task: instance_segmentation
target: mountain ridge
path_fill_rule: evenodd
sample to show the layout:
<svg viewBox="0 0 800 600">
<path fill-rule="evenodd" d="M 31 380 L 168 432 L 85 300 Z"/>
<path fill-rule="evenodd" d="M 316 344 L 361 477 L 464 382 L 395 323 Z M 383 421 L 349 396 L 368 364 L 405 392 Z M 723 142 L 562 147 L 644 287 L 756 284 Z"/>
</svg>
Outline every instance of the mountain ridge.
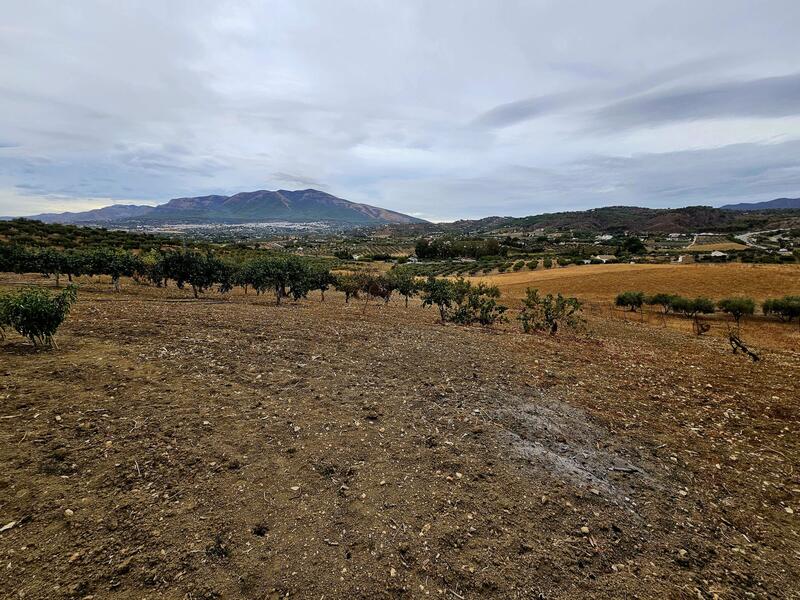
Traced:
<svg viewBox="0 0 800 600">
<path fill-rule="evenodd" d="M 737 211 L 744 212 L 766 210 L 789 210 L 800 209 L 800 198 L 788 198 L 784 197 L 768 201 L 747 203 L 728 204 L 720 207 L 723 210 Z"/>
<path fill-rule="evenodd" d="M 117 204 L 82 212 L 46 213 L 26 217 L 49 223 L 79 224 L 86 223 L 119 224 L 136 222 L 145 224 L 206 223 L 232 224 L 256 221 L 317 222 L 334 222 L 351 225 L 404 224 L 425 223 L 422 219 L 380 207 L 346 200 L 321 191 L 308 188 L 304 190 L 289 190 L 241 192 L 229 196 L 213 195 L 174 198 L 163 204 L 153 206 L 145 205 Z"/>
</svg>

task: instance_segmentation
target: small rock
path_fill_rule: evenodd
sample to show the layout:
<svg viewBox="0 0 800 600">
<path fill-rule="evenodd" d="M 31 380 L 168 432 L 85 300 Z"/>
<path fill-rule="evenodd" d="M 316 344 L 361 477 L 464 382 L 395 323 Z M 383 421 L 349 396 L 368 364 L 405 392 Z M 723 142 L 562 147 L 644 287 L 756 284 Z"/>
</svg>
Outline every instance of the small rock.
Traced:
<svg viewBox="0 0 800 600">
<path fill-rule="evenodd" d="M 70 518 L 74 516 L 74 512 L 73 510 L 68 508 L 64 512 L 65 517 Z"/>
<path fill-rule="evenodd" d="M 584 534 L 589 534 L 590 531 L 588 527 L 586 526 L 582 526 L 580 529 L 581 533 Z"/>
</svg>

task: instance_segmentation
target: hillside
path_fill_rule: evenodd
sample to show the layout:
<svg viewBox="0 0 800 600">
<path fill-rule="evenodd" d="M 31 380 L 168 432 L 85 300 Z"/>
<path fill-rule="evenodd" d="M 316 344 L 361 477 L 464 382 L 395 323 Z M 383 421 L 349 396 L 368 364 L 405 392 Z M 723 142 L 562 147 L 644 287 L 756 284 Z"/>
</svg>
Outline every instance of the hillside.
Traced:
<svg viewBox="0 0 800 600">
<path fill-rule="evenodd" d="M 696 206 L 672 209 L 657 209 L 623 206 L 613 206 L 580 211 L 550 213 L 521 217 L 506 217 L 494 216 L 476 220 L 461 220 L 450 223 L 427 224 L 406 226 L 402 230 L 422 233 L 438 230 L 455 233 L 502 231 L 508 229 L 534 230 L 539 229 L 564 229 L 590 231 L 601 233 L 689 233 L 702 231 L 719 232 L 732 232 L 800 225 L 800 210 L 767 211 L 743 213 L 704 206 Z"/>
<path fill-rule="evenodd" d="M 750 211 L 773 210 L 800 210 L 800 198 L 781 198 L 763 202 L 747 203 L 742 203 L 725 205 L 719 208 L 724 210 L 737 211 Z"/>
<path fill-rule="evenodd" d="M 288 190 L 243 192 L 231 196 L 213 195 L 208 196 L 175 198 L 164 204 L 156 206 L 130 205 L 116 205 L 84 212 L 35 215 L 29 218 L 49 223 L 163 224 L 168 223 L 231 223 L 283 221 L 292 222 L 311 222 L 320 221 L 351 225 L 404 224 L 425 222 L 420 219 L 393 211 L 365 204 L 351 202 L 317 190 L 308 189 L 295 191 Z"/>
</svg>

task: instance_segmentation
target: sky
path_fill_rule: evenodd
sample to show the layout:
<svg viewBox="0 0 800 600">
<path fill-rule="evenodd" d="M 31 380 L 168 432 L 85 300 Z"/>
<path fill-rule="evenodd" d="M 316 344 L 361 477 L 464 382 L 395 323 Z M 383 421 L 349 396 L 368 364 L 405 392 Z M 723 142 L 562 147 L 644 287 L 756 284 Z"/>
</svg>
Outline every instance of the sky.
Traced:
<svg viewBox="0 0 800 600">
<path fill-rule="evenodd" d="M 311 0 L 261 1 L 0 0 L 0 216 L 82 210 L 117 203 L 158 204 L 175 197 L 270 189 L 320 189 L 349 200 L 363 202 L 433 220 L 531 214 L 612 205 L 667 207 L 800 197 L 800 4 L 797 0 L 603 0 Z"/>
</svg>

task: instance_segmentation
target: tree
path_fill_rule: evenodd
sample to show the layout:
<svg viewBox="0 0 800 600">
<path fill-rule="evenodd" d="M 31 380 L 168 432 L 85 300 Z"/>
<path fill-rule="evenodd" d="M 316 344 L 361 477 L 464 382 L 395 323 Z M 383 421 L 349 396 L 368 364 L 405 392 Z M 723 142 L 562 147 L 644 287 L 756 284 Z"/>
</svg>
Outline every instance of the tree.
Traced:
<svg viewBox="0 0 800 600">
<path fill-rule="evenodd" d="M 631 312 L 635 312 L 642 308 L 645 298 L 644 292 L 638 291 L 626 291 L 617 295 L 615 302 L 616 306 L 621 307 L 627 307 Z"/>
<path fill-rule="evenodd" d="M 788 295 L 781 298 L 771 299 L 766 300 L 762 305 L 762 309 L 765 315 L 775 315 L 780 320 L 784 322 L 790 322 L 797 317 L 800 326 L 800 296 L 790 296 Z"/>
<path fill-rule="evenodd" d="M 548 269 L 552 268 L 553 264 L 553 263 L 552 259 L 548 257 L 543 260 L 543 268 Z"/>
<path fill-rule="evenodd" d="M 131 277 L 139 267 L 137 258 L 129 252 L 121 249 L 103 247 L 94 250 L 87 256 L 87 273 L 91 275 L 98 275 L 102 274 L 111 276 L 115 292 L 120 292 L 120 278 L 123 276 Z"/>
<path fill-rule="evenodd" d="M 325 301 L 325 293 L 335 282 L 335 278 L 328 269 L 318 265 L 311 267 L 309 276 L 310 280 L 310 288 L 320 290 L 321 294 L 321 301 Z"/>
<path fill-rule="evenodd" d="M 659 293 L 645 297 L 645 304 L 652 306 L 660 306 L 664 316 L 670 313 L 672 309 L 673 302 L 676 297 L 674 294 Z"/>
<path fill-rule="evenodd" d="M 355 274 L 342 274 L 335 277 L 334 286 L 336 290 L 345 293 L 345 302 L 348 303 L 351 297 L 358 298 L 358 295 L 362 288 L 363 280 L 362 278 Z"/>
<path fill-rule="evenodd" d="M 394 288 L 405 298 L 405 307 L 408 307 L 409 298 L 417 295 L 419 288 L 419 284 L 412 271 L 407 268 L 397 267 L 390 271 L 387 275 L 390 279 Z"/>
<path fill-rule="evenodd" d="M 694 331 L 698 336 L 709 330 L 709 324 L 702 324 L 699 319 L 699 314 L 712 314 L 715 310 L 715 305 L 713 301 L 707 298 L 699 297 L 692 299 L 677 296 L 673 299 L 672 306 L 673 310 L 693 319 L 693 327 Z"/>
<path fill-rule="evenodd" d="M 555 335 L 560 325 L 575 327 L 580 321 L 578 315 L 582 308 L 582 304 L 574 297 L 564 297 L 560 294 L 554 297 L 551 293 L 543 297 L 539 295 L 538 289 L 527 288 L 518 317 L 525 333 L 531 333 L 535 331 L 549 331 L 550 335 Z"/>
<path fill-rule="evenodd" d="M 381 298 L 387 305 L 395 288 L 391 279 L 383 275 L 374 274 L 365 274 L 362 278 L 362 286 L 361 291 L 365 292 L 368 296 L 375 298 Z"/>
<path fill-rule="evenodd" d="M 0 330 L 9 325 L 21 335 L 28 338 L 34 346 L 48 346 L 57 348 L 54 338 L 55 333 L 68 314 L 71 306 L 77 299 L 77 290 L 75 286 L 69 285 L 59 293 L 52 295 L 46 290 L 41 288 L 29 288 L 0 296 Z"/>
<path fill-rule="evenodd" d="M 421 286 L 423 306 L 427 307 L 433 305 L 437 306 L 440 312 L 440 319 L 443 324 L 446 320 L 447 316 L 447 311 L 453 304 L 455 300 L 455 291 L 453 282 L 446 279 L 429 276 L 425 283 Z"/>
<path fill-rule="evenodd" d="M 642 241 L 638 237 L 630 236 L 625 238 L 621 245 L 621 249 L 629 254 L 640 254 L 646 252 L 646 247 Z"/>
<path fill-rule="evenodd" d="M 731 315 L 735 322 L 738 330 L 741 318 L 746 315 L 753 315 L 755 310 L 756 303 L 752 298 L 746 297 L 730 297 L 718 301 L 717 307 L 724 312 Z"/>
</svg>

